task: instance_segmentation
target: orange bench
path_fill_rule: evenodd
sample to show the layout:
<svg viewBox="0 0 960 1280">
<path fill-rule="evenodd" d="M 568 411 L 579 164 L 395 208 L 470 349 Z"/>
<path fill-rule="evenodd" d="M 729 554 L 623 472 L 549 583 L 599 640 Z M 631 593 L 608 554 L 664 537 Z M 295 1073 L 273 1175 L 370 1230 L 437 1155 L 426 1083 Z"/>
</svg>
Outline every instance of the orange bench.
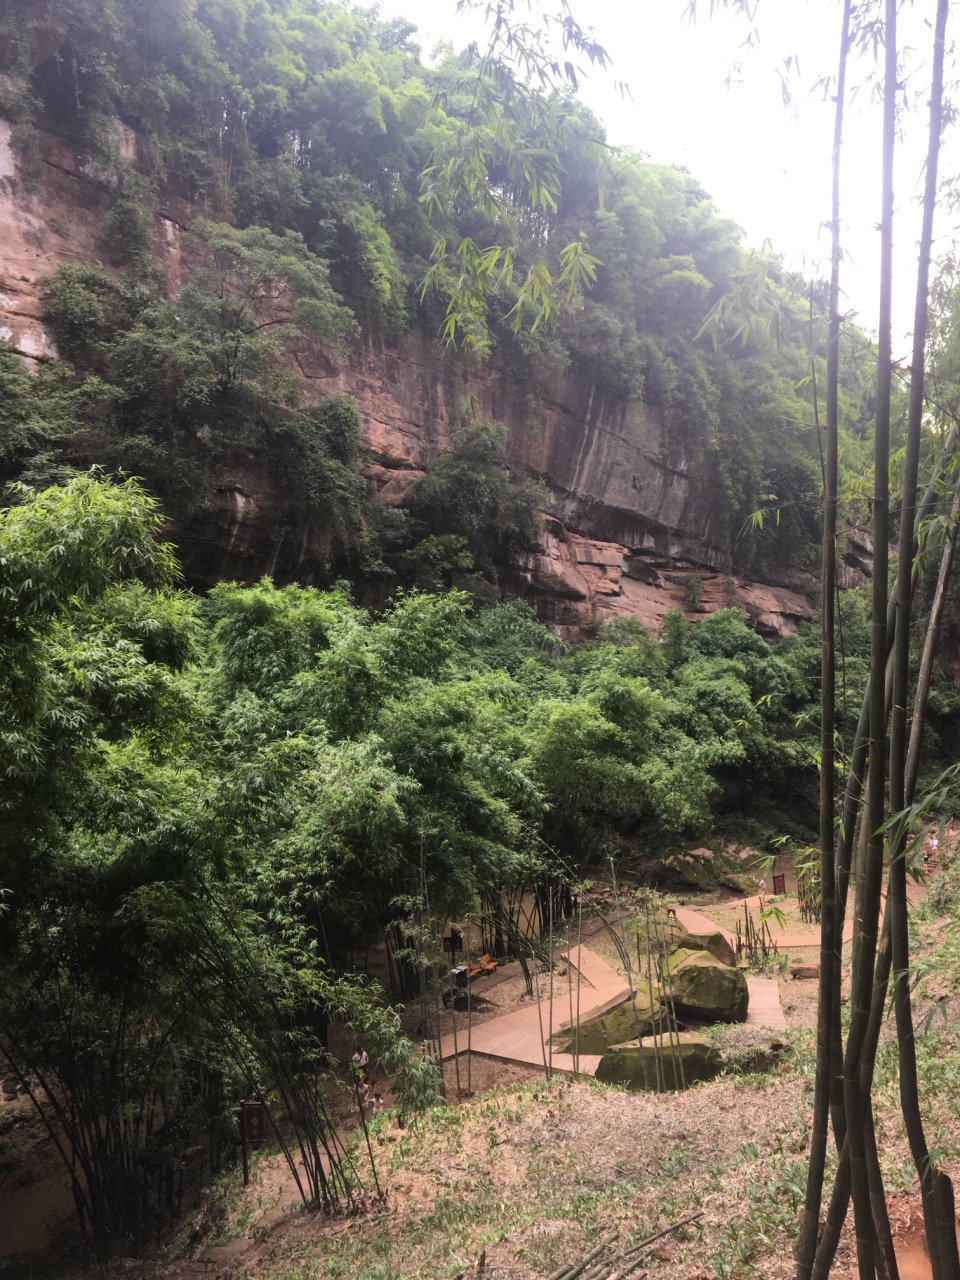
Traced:
<svg viewBox="0 0 960 1280">
<path fill-rule="evenodd" d="M 472 980 L 477 977 L 495 971 L 498 966 L 498 962 L 492 959 L 489 954 L 484 954 L 476 963 L 468 968 L 468 979 Z"/>
</svg>

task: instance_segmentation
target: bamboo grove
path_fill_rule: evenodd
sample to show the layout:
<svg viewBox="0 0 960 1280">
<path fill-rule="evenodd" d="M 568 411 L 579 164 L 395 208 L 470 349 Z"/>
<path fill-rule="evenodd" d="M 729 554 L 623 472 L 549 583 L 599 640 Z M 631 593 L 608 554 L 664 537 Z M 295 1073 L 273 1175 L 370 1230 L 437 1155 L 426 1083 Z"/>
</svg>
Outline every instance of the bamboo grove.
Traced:
<svg viewBox="0 0 960 1280">
<path fill-rule="evenodd" d="M 330 1025 L 368 1044 L 409 1116 L 438 1095 L 437 1069 L 401 1035 L 395 1001 L 417 1011 L 421 1037 L 437 1039 L 444 958 L 439 939 L 450 921 L 471 919 L 485 949 L 516 956 L 532 988 L 561 928 L 572 928 L 585 878 L 612 858 L 661 879 L 692 838 L 769 840 L 788 824 L 801 841 L 814 820 L 812 732 L 781 746 L 798 719 L 814 724 L 817 641 L 813 628 L 773 650 L 729 610 L 692 623 L 678 613 L 666 618 L 660 644 L 635 623 L 619 623 L 568 650 L 518 601 L 479 608 L 465 593 L 407 593 L 373 616 L 338 590 L 221 584 L 205 598 L 177 588 L 175 556 L 158 538 L 160 511 L 138 485 L 85 475 L 43 491 L 21 489 L 0 520 L 0 578 L 4 687 L 2 857 L 0 1044 L 5 1074 L 33 1099 L 74 1180 L 79 1216 L 99 1251 L 162 1231 L 203 1182 L 235 1157 L 238 1100 L 262 1098 L 308 1203 L 329 1207 L 377 1193 L 365 1155 L 339 1149 L 336 1117 L 351 1079 L 330 1040 Z M 665 962 L 655 920 L 644 950 L 617 934 L 637 991 Z M 382 939 L 386 967 L 371 981 L 365 959 Z M 751 775 L 758 809 L 742 810 L 743 771 Z M 866 633 L 861 630 L 849 661 L 865 665 Z M 670 1045 L 664 1046 L 663 1085 L 671 1087 Z"/>
<path fill-rule="evenodd" d="M 917 759 L 928 692 L 929 662 L 940 624 L 943 590 L 951 568 L 954 532 L 947 528 L 914 691 L 909 690 L 911 637 L 918 580 L 918 549 L 938 508 L 956 509 L 951 497 L 956 429 L 949 430 L 925 492 L 918 485 L 924 425 L 931 248 L 939 189 L 938 166 L 944 121 L 944 72 L 948 4 L 932 6 L 928 144 L 900 493 L 891 492 L 892 323 L 894 188 L 901 50 L 897 36 L 898 5 L 843 5 L 833 150 L 832 235 L 822 570 L 822 676 L 820 817 L 821 953 L 816 1092 L 809 1175 L 798 1275 L 827 1276 L 852 1201 L 859 1275 L 892 1277 L 898 1274 L 874 1129 L 871 1090 L 876 1052 L 888 996 L 892 996 L 898 1042 L 900 1099 L 904 1122 L 921 1189 L 927 1246 L 935 1278 L 960 1275 L 952 1184 L 927 1144 L 922 1117 L 911 996 L 906 860 L 912 841 L 911 822 L 925 807 L 917 795 Z M 870 672 L 855 739 L 847 759 L 836 752 L 836 583 L 838 483 L 837 389 L 840 315 L 842 142 L 850 52 L 878 25 L 883 33 L 883 133 L 880 217 L 880 304 L 872 504 L 875 559 L 872 591 Z M 841 1020 L 841 936 L 848 911 L 855 915 L 849 1023 Z M 839 1159 L 821 1229 L 825 1159 L 831 1124 Z M 899 538 L 895 577 L 889 588 L 887 549 L 896 526 Z M 838 814 L 835 787 L 838 768 L 846 776 Z"/>
</svg>

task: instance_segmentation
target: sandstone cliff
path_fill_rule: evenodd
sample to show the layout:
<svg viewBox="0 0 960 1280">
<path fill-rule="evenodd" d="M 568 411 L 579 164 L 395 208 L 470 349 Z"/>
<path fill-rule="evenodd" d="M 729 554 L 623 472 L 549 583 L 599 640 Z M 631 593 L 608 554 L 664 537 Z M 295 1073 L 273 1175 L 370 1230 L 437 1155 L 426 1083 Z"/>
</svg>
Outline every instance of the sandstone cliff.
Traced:
<svg viewBox="0 0 960 1280">
<path fill-rule="evenodd" d="M 788 571 L 762 582 L 743 577 L 730 563 L 681 450 L 672 444 L 656 411 L 611 397 L 588 376 L 571 373 L 521 386 L 492 367 L 473 367 L 445 356 L 428 337 L 413 331 L 394 347 L 361 340 L 339 362 L 320 350 L 305 351 L 302 364 L 311 394 L 348 393 L 356 398 L 365 425 L 367 456 L 365 475 L 372 498 L 395 505 L 437 452 L 443 450 L 470 400 L 509 428 L 508 463 L 516 477 L 542 476 L 548 493 L 541 549 L 522 564 L 510 586 L 531 598 L 542 618 L 566 633 L 575 633 L 592 620 L 631 615 L 654 628 L 667 609 L 684 605 L 686 583 L 692 574 L 702 579 L 701 610 L 739 607 L 762 633 L 772 637 L 792 630 L 811 613 L 812 577 Z M 56 356 L 40 320 L 39 291 L 61 261 L 102 266 L 102 225 L 111 201 L 110 175 L 60 141 L 42 134 L 30 177 L 22 172 L 9 125 L 0 123 L 0 334 L 31 363 Z M 316 575 L 309 529 L 287 510 L 286 499 L 256 456 L 231 458 L 199 511 L 172 527 L 190 581 L 202 586 L 223 578 L 253 580 L 265 573 L 308 581 Z M 181 279 L 179 232 L 192 213 L 172 195 L 160 201 L 153 238 L 174 292 Z M 136 139 L 118 124 L 115 147 L 126 160 L 136 161 Z M 850 582 L 863 575 L 865 548 L 862 538 L 851 550 Z"/>
</svg>

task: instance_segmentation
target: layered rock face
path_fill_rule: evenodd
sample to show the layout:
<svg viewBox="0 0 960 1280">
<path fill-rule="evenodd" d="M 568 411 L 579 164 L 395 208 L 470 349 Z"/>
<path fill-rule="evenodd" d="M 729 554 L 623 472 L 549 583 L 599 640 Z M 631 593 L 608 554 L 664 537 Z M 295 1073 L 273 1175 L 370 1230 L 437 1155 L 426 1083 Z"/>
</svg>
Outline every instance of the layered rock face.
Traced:
<svg viewBox="0 0 960 1280">
<path fill-rule="evenodd" d="M 522 387 L 490 365 L 478 367 L 447 357 L 428 336 L 412 331 L 395 348 L 362 339 L 340 361 L 317 349 L 304 350 L 301 361 L 311 396 L 347 393 L 355 397 L 364 421 L 368 454 L 365 474 L 371 498 L 395 506 L 436 454 L 445 449 L 468 404 L 509 427 L 508 463 L 515 478 L 542 477 L 547 495 L 541 546 L 517 570 L 508 588 L 531 599 L 541 617 L 565 635 L 577 635 L 590 622 L 631 616 L 654 628 L 669 608 L 684 607 L 690 575 L 700 578 L 700 611 L 738 607 L 764 635 L 786 634 L 811 613 L 812 578 L 793 572 L 761 583 L 732 572 L 706 504 L 700 500 L 684 454 L 669 440 L 656 410 L 613 398 L 586 374 L 544 375 Z M 103 219 L 112 199 L 109 175 L 52 137 L 41 137 L 37 175 L 25 182 L 9 127 L 0 120 L 0 334 L 33 363 L 57 355 L 39 319 L 41 286 L 61 262 L 102 266 Z M 225 461 L 215 491 L 208 494 L 201 509 L 172 527 L 189 580 L 202 587 L 225 577 L 251 582 L 264 574 L 310 582 L 318 572 L 309 529 L 290 507 L 260 459 L 241 454 Z M 191 211 L 169 197 L 159 208 L 153 240 L 175 293 L 182 277 L 179 237 Z M 131 162 L 136 159 L 136 139 L 118 125 L 117 148 Z"/>
<path fill-rule="evenodd" d="M 346 364 L 324 376 L 329 389 L 355 395 L 363 415 L 372 461 L 366 472 L 372 493 L 381 503 L 396 504 L 435 454 L 449 445 L 450 434 L 470 402 L 509 427 L 508 461 L 515 478 L 542 477 L 549 495 L 540 549 L 528 557 L 512 587 L 532 598 L 543 620 L 572 632 L 593 620 L 633 616 L 654 629 L 668 609 L 684 607 L 686 583 L 692 574 L 702 579 L 701 609 L 740 608 L 763 634 L 781 636 L 811 615 L 812 576 L 787 571 L 780 581 L 761 583 L 724 571 L 725 552 L 716 540 L 709 511 L 697 499 L 686 459 L 668 440 L 657 411 L 608 397 L 594 380 L 572 373 L 520 387 L 491 368 L 473 369 L 444 357 L 423 335 L 409 335 L 397 349 L 362 347 L 353 350 Z"/>
</svg>

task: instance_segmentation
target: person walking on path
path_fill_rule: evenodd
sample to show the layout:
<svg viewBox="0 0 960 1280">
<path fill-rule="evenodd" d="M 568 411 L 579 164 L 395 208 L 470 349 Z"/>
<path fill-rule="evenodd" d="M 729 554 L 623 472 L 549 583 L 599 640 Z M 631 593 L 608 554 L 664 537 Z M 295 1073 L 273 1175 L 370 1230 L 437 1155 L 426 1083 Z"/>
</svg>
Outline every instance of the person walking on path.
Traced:
<svg viewBox="0 0 960 1280">
<path fill-rule="evenodd" d="M 924 869 L 938 862 L 939 839 L 937 832 L 932 832 L 927 837 L 924 843 L 923 861 Z"/>
<path fill-rule="evenodd" d="M 355 1073 L 361 1081 L 366 1081 L 369 1073 L 369 1056 L 363 1046 L 358 1045 L 356 1050 L 352 1057 L 353 1068 Z"/>
<path fill-rule="evenodd" d="M 359 1110 L 362 1113 L 370 1101 L 370 1092 L 369 1085 L 365 1082 L 355 1080 L 354 1089 L 348 1109 L 347 1113 L 350 1115 L 356 1114 Z"/>
</svg>

